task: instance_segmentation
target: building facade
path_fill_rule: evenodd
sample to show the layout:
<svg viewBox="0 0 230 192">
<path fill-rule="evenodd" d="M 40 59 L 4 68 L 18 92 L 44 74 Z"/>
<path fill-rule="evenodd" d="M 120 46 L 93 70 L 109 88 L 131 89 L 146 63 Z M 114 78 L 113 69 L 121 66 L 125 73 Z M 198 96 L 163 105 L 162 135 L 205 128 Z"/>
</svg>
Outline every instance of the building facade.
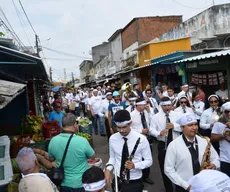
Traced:
<svg viewBox="0 0 230 192">
<path fill-rule="evenodd" d="M 90 73 L 92 68 L 93 68 L 93 61 L 89 60 L 84 60 L 80 65 L 79 67 L 80 71 L 80 82 L 83 83 L 87 83 L 91 80 L 92 80 L 91 78 L 92 74 Z"/>
</svg>

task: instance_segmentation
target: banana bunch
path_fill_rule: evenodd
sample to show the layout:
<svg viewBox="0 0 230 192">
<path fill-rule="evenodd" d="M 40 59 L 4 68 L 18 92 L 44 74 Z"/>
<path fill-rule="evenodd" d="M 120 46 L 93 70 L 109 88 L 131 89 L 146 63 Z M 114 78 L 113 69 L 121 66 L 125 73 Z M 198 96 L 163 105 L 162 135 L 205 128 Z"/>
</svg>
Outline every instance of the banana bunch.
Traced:
<svg viewBox="0 0 230 192">
<path fill-rule="evenodd" d="M 86 133 L 77 133 L 77 135 L 85 138 L 88 140 L 92 139 L 92 136 Z"/>
<path fill-rule="evenodd" d="M 42 125 L 42 117 L 40 116 L 32 116 L 28 115 L 25 117 L 25 121 L 23 123 L 22 127 L 24 127 L 23 133 L 35 133 L 35 134 L 39 133 Z"/>
<path fill-rule="evenodd" d="M 38 134 L 40 132 L 41 126 L 40 124 L 36 124 L 31 127 L 33 131 L 33 133 Z"/>
</svg>

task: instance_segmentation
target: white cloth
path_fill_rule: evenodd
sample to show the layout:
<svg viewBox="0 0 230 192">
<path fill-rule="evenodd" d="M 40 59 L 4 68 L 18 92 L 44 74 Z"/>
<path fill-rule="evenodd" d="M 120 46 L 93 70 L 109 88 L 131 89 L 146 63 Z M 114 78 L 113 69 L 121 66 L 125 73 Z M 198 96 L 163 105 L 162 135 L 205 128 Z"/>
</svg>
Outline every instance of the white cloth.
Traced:
<svg viewBox="0 0 230 192">
<path fill-rule="evenodd" d="M 214 123 L 213 116 L 213 114 L 216 112 L 213 112 L 213 108 L 209 108 L 205 110 L 202 114 L 200 120 L 200 128 L 205 129 L 210 129 L 212 123 Z"/>
<path fill-rule="evenodd" d="M 85 102 L 85 105 L 87 105 L 87 110 L 90 110 L 91 100 L 91 98 L 87 98 Z"/>
<path fill-rule="evenodd" d="M 222 107 L 223 111 L 226 110 L 230 110 L 230 102 L 227 102 L 223 104 Z"/>
<path fill-rule="evenodd" d="M 150 121 L 150 126 L 149 130 L 150 134 L 151 135 L 156 137 L 158 141 L 163 141 L 164 143 L 166 139 L 165 136 L 160 136 L 160 132 L 166 128 L 166 118 L 165 114 L 163 110 L 160 110 L 158 113 L 153 116 L 152 117 Z M 180 125 L 175 122 L 180 118 L 180 114 L 174 111 L 170 111 L 169 114 L 169 118 L 171 122 L 174 126 L 173 131 L 173 139 L 177 138 L 180 134 L 181 130 Z"/>
<path fill-rule="evenodd" d="M 133 158 L 132 161 L 134 163 L 135 169 L 130 170 L 130 180 L 134 180 L 139 179 L 142 177 L 142 169 L 149 168 L 152 164 L 152 156 L 148 140 L 143 135 L 131 130 L 129 134 L 125 137 L 128 139 L 127 142 L 129 154 L 130 155 L 133 150 L 134 147 L 138 138 L 140 137 L 141 139 Z M 112 135 L 109 140 L 109 156 L 110 154 L 109 160 L 107 164 L 111 164 L 114 166 L 117 173 L 117 176 L 120 176 L 120 169 L 121 165 L 122 151 L 124 143 L 124 140 L 122 135 L 119 132 Z M 106 167 L 111 171 L 113 167 L 111 166 Z"/>
<path fill-rule="evenodd" d="M 181 115 L 185 114 L 183 109 L 180 105 L 179 107 L 177 107 L 174 111 L 180 114 Z M 191 114 L 195 115 L 194 114 L 194 113 L 192 109 L 192 108 L 185 106 L 185 109 L 186 113 Z"/>
<path fill-rule="evenodd" d="M 131 111 L 130 117 L 131 116 L 132 123 L 131 126 L 132 130 L 136 131 L 140 133 L 142 133 L 143 128 L 144 128 L 142 125 L 140 112 L 135 109 L 132 113 Z M 145 127 L 145 128 L 149 128 L 150 124 L 150 113 L 148 113 L 145 109 L 144 111 L 146 122 L 148 127 Z"/>
<path fill-rule="evenodd" d="M 193 175 L 192 159 L 191 156 L 190 152 L 183 139 L 181 134 L 181 136 L 171 142 L 170 143 L 167 149 L 166 154 L 164 167 L 164 171 L 165 173 L 173 183 L 184 188 L 185 189 L 187 189 L 189 185 L 188 181 Z M 205 150 L 207 146 L 207 140 L 202 138 L 198 136 L 196 136 L 198 144 L 199 154 L 199 161 L 202 165 L 202 161 Z M 211 163 L 215 165 L 217 169 L 218 168 L 220 167 L 220 164 L 218 155 L 214 148 L 211 145 L 211 155 L 210 159 Z"/>
<path fill-rule="evenodd" d="M 130 114 L 132 111 L 131 112 L 133 105 L 129 105 L 126 109 Z M 134 105 L 134 109 L 135 111 L 135 107 Z"/>
<path fill-rule="evenodd" d="M 168 92 L 167 91 L 163 91 L 162 95 L 165 97 L 168 97 Z"/>
<path fill-rule="evenodd" d="M 195 100 L 193 103 L 193 105 L 195 108 L 195 110 L 193 110 L 195 115 L 196 119 L 199 120 L 201 116 L 204 111 L 205 106 L 204 102 L 200 101 L 196 102 Z"/>
<path fill-rule="evenodd" d="M 191 105 L 192 103 L 191 99 L 192 97 L 192 93 L 191 92 L 187 92 L 186 94 L 186 92 L 182 90 L 179 94 L 178 92 L 177 98 L 178 96 L 178 99 L 183 96 L 186 96 L 188 99 Z"/>
<path fill-rule="evenodd" d="M 91 99 L 91 104 L 94 114 L 99 114 L 101 105 L 102 103 L 102 98 L 99 96 L 94 97 L 96 96 L 92 96 Z"/>
<path fill-rule="evenodd" d="M 74 104 L 75 102 L 76 106 L 76 107 L 80 107 L 79 106 L 81 100 L 79 96 L 77 94 L 76 96 L 73 96 L 72 100 Z"/>
<path fill-rule="evenodd" d="M 105 114 L 107 118 L 108 117 L 108 113 L 109 101 L 108 99 L 104 99 L 102 102 L 99 113 L 99 114 L 102 118 Z M 112 103 L 112 101 L 109 102 Z"/>
<path fill-rule="evenodd" d="M 186 114 L 181 115 L 180 120 L 179 118 L 176 122 L 180 125 L 183 126 L 187 125 L 191 123 L 197 122 L 197 120 L 195 116 L 196 115 L 190 114 L 184 113 Z"/>
<path fill-rule="evenodd" d="M 159 106 L 155 98 L 151 97 L 148 98 L 150 103 L 152 104 L 152 108 L 155 109 L 156 108 L 159 112 Z M 151 105 L 150 104 L 150 106 L 151 106 Z"/>
<path fill-rule="evenodd" d="M 230 178 L 225 174 L 219 171 L 215 170 L 203 170 L 198 174 L 192 177 L 188 182 L 192 187 L 190 191 L 191 192 L 229 192 L 230 190 Z"/>
<path fill-rule="evenodd" d="M 69 102 L 67 102 L 68 104 L 69 106 L 73 98 L 73 94 L 71 93 L 67 93 L 65 97 L 65 99 Z"/>
<path fill-rule="evenodd" d="M 220 147 L 219 146 L 220 150 L 220 160 L 227 163 L 230 163 L 230 143 L 224 139 L 223 139 L 219 141 Z M 213 127 L 212 130 L 212 134 L 222 135 L 224 130 L 226 127 L 226 125 L 220 122 L 216 122 Z"/>
<path fill-rule="evenodd" d="M 215 94 L 219 96 L 221 98 L 228 98 L 228 90 L 227 89 L 223 91 L 221 90 L 216 91 Z"/>
</svg>

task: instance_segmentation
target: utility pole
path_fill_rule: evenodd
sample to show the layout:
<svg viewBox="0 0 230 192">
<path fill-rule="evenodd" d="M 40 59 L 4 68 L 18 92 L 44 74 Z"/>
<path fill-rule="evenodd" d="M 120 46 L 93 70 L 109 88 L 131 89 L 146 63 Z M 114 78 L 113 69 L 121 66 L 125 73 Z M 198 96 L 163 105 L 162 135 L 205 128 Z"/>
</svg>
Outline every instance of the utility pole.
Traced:
<svg viewBox="0 0 230 192">
<path fill-rule="evenodd" d="M 66 73 L 66 69 L 64 67 L 64 81 L 66 82 L 67 77 Z"/>
<path fill-rule="evenodd" d="M 72 71 L 72 78 L 73 88 L 75 84 L 74 78 L 74 75 Z"/>
<path fill-rule="evenodd" d="M 38 38 L 39 38 L 37 34 L 35 34 L 35 45 L 37 53 L 38 57 L 39 55 L 39 51 Z"/>
<path fill-rule="evenodd" d="M 215 0 L 213 0 L 213 7 L 215 4 Z"/>
<path fill-rule="evenodd" d="M 49 70 L 50 78 L 51 83 L 52 81 L 52 68 L 50 66 Z"/>
</svg>

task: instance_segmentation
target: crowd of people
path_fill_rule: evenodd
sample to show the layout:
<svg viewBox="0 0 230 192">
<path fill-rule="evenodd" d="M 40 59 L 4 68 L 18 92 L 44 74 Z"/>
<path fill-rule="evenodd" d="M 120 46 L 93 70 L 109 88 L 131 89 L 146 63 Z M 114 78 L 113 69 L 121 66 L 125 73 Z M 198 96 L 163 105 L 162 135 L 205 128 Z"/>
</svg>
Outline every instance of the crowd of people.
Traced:
<svg viewBox="0 0 230 192">
<path fill-rule="evenodd" d="M 159 84 L 152 90 L 148 84 L 145 91 L 141 91 L 139 85 L 134 85 L 132 90 L 131 84 L 127 83 L 123 92 L 117 91 L 109 87 L 103 88 L 99 87 L 95 88 L 78 88 L 75 90 L 60 91 L 52 100 L 47 98 L 43 101 L 44 117 L 47 121 L 57 120 L 62 129 L 61 134 L 52 139 L 49 146 L 49 152 L 50 158 L 55 158 L 58 166 L 60 164 L 64 150 L 70 134 L 76 132 L 78 126 L 76 120 L 76 116 L 82 115 L 89 118 L 93 121 L 94 129 L 94 134 L 100 134 L 101 137 L 107 136 L 109 144 L 109 159 L 104 171 L 104 175 L 99 172 L 95 167 L 87 171 L 87 159 L 95 159 L 93 150 L 87 142 L 74 135 L 64 163 L 65 178 L 61 186 L 61 191 L 97 191 L 103 192 L 106 186 L 110 185 L 112 172 L 117 176 L 112 181 L 113 191 L 117 188 L 123 192 L 142 192 L 145 183 L 154 184 L 154 181 L 150 177 L 150 168 L 152 165 L 152 156 L 157 155 L 165 190 L 167 192 L 181 192 L 186 191 L 197 192 L 204 191 L 217 192 L 230 190 L 229 186 L 230 166 L 230 151 L 229 153 L 230 139 L 230 102 L 227 102 L 228 96 L 228 91 L 221 89 L 214 94 L 206 95 L 199 86 L 194 92 L 190 92 L 188 84 L 183 84 L 179 93 L 175 94 L 173 88 L 169 87 L 165 84 Z M 210 178 L 209 183 L 197 183 L 198 178 L 205 177 L 205 175 Z M 152 145 L 157 142 L 157 153 L 152 150 Z M 219 175 L 219 179 L 215 179 L 215 175 Z M 214 174 L 212 179 L 209 174 Z"/>
</svg>

